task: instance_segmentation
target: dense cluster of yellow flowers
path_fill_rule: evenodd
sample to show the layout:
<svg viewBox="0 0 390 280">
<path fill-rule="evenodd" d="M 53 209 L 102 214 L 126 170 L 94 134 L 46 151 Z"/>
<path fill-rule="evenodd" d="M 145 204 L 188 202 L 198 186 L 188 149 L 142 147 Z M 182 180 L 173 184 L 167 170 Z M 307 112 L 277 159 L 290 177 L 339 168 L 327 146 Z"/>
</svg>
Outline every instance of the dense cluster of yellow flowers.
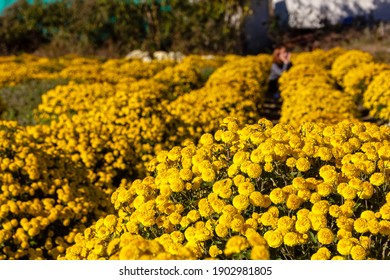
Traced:
<svg viewBox="0 0 390 280">
<path fill-rule="evenodd" d="M 144 164 L 159 150 L 172 146 L 179 140 L 175 135 L 175 123 L 169 121 L 167 104 L 178 95 L 202 86 L 208 78 L 202 71 L 206 70 L 211 72 L 225 62 L 222 58 L 206 59 L 191 55 L 183 63 L 175 65 L 171 62 L 161 62 L 143 63 L 135 61 L 110 60 L 102 64 L 96 60 L 70 57 L 60 58 L 60 67 L 51 60 L 53 77 L 65 77 L 72 81 L 69 84 L 57 87 L 42 95 L 42 104 L 36 109 L 36 118 L 38 125 L 22 128 L 15 123 L 3 122 L 2 149 L 0 160 L 2 170 L 0 198 L 1 211 L 0 222 L 0 258 L 5 259 L 55 259 L 73 242 L 75 234 L 101 217 L 109 214 L 113 207 L 110 202 L 110 195 L 117 187 L 121 179 L 143 177 L 145 172 Z M 1 62 L 7 70 L 15 63 L 15 68 L 27 69 L 19 78 L 5 79 L 2 86 L 10 86 L 28 79 L 49 79 L 48 75 L 44 76 L 44 69 L 50 65 L 50 60 L 30 56 L 2 58 Z M 24 167 L 24 160 L 27 156 L 28 163 Z"/>
<path fill-rule="evenodd" d="M 389 77 L 390 66 L 386 64 L 374 62 L 373 57 L 368 53 L 355 50 L 350 50 L 339 56 L 333 63 L 331 73 L 338 83 L 343 89 L 344 94 L 350 95 L 356 104 L 368 109 L 371 116 L 386 122 L 390 122 L 390 111 L 389 107 L 390 101 L 390 97 L 388 92 L 389 82 Z"/>
<path fill-rule="evenodd" d="M 259 117 L 256 106 L 262 98 L 270 60 L 268 56 L 261 56 L 248 59 L 237 58 L 218 68 L 224 62 L 221 58 L 205 59 L 191 55 L 181 63 L 173 67 L 167 67 L 150 79 L 143 79 L 130 83 L 119 83 L 114 85 L 106 83 L 76 84 L 72 82 L 64 86 L 59 86 L 43 95 L 36 114 L 38 123 L 50 121 L 45 142 L 56 147 L 68 156 L 76 163 L 81 163 L 91 170 L 90 179 L 108 192 L 108 196 L 116 188 L 115 183 L 119 183 L 121 178 L 136 178 L 145 175 L 145 163 L 153 157 L 159 150 L 177 145 L 187 138 L 198 139 L 202 133 L 217 130 L 221 119 L 232 111 L 231 115 L 241 115 L 245 121 L 252 120 Z M 202 69 L 218 69 L 208 80 L 206 85 L 202 88 Z M 232 73 L 229 78 L 222 82 L 220 69 L 231 69 Z M 196 119 L 199 114 L 204 114 L 205 118 Z M 213 115 L 211 110 L 218 111 L 219 115 Z M 208 105 L 213 105 L 209 108 L 197 107 Z M 191 104 L 183 100 L 191 100 L 195 103 Z M 197 90 L 205 95 L 196 94 Z M 216 120 L 211 120 L 211 116 Z"/>
<path fill-rule="evenodd" d="M 352 97 L 337 89 L 335 82 L 328 69 L 330 62 L 326 51 L 317 51 L 316 55 L 306 63 L 301 63 L 301 55 L 306 59 L 309 55 L 305 53 L 297 55 L 294 60 L 299 63 L 293 66 L 288 72 L 283 73 L 279 81 L 280 85 L 281 96 L 283 100 L 280 122 L 290 124 L 297 128 L 304 122 L 313 121 L 333 124 L 346 119 L 354 119 L 357 115 L 357 107 Z M 334 54 L 341 51 L 336 48 L 337 51 L 329 50 L 330 56 L 334 60 Z M 320 61 L 327 61 L 328 66 Z"/>
<path fill-rule="evenodd" d="M 104 200 L 104 193 L 98 188 L 90 183 L 86 176 L 88 171 L 84 166 L 74 164 L 67 158 L 53 150 L 33 140 L 31 128 L 20 127 L 15 122 L 2 122 L 0 124 L 0 183 L 1 187 L 0 194 L 0 259 L 55 259 L 59 255 L 64 253 L 66 248 L 74 242 L 74 236 L 97 218 L 104 214 L 101 210 L 99 203 Z"/>
<path fill-rule="evenodd" d="M 59 86 L 45 94 L 42 98 L 42 102 L 37 111 L 37 122 L 52 120 L 48 124 L 35 127 L 45 135 L 44 140 L 47 144 L 55 147 L 70 158 L 73 162 L 83 164 L 90 170 L 89 179 L 100 187 L 106 190 L 108 197 L 116 187 L 114 183 L 119 183 L 121 177 L 134 178 L 145 175 L 145 169 L 144 164 L 159 150 L 176 144 L 180 139 L 175 135 L 176 123 L 169 114 L 167 107 L 173 95 L 172 89 L 200 87 L 200 77 L 195 66 L 188 66 L 180 64 L 168 70 L 170 78 L 175 75 L 170 84 L 161 82 L 163 76 L 156 74 L 158 78 L 144 79 L 130 83 L 120 83 L 113 85 L 105 83 L 77 84 L 73 83 L 63 86 Z M 183 74 L 183 68 L 187 68 L 187 75 Z"/>
<path fill-rule="evenodd" d="M 331 73 L 332 75 L 340 85 L 344 87 L 344 78 L 347 73 L 353 70 L 361 64 L 366 63 L 370 63 L 374 61 L 373 56 L 369 53 L 358 50 L 349 50 L 336 58 L 332 64 Z"/>
<path fill-rule="evenodd" d="M 64 79 L 79 82 L 77 83 L 88 82 L 104 82 L 113 84 L 120 83 L 129 83 L 141 79 L 147 79 L 152 77 L 165 68 L 174 66 L 176 62 L 167 60 L 161 61 L 154 60 L 149 63 L 144 63 L 140 60 L 110 59 L 103 62 L 98 59 L 90 58 L 85 58 L 71 55 L 52 59 L 39 57 L 30 55 L 23 55 L 19 56 L 14 56 L 4 57 L 0 59 L 0 87 L 9 86 L 13 86 L 24 81 L 34 79 Z"/>
<path fill-rule="evenodd" d="M 206 67 L 211 71 L 223 64 L 224 60 L 220 58 L 206 60 L 195 56 L 190 56 L 182 63 L 174 66 L 172 62 L 141 64 L 138 60 L 129 62 L 110 60 L 103 64 L 94 59 L 64 58 L 68 66 L 56 67 L 56 75 L 74 80 L 68 84 L 58 87 L 42 95 L 42 103 L 36 110 L 37 126 L 22 127 L 10 122 L 2 122 L 1 146 L 1 177 L 0 258 L 5 259 L 56 259 L 74 239 L 76 233 L 111 211 L 110 195 L 117 187 L 121 179 L 143 177 L 145 172 L 145 164 L 156 151 L 172 146 L 179 140 L 174 135 L 175 125 L 169 121 L 167 106 L 174 96 L 204 85 L 202 72 Z M 7 65 L 14 63 L 29 69 L 37 69 L 36 65 L 49 64 L 48 60 L 27 56 L 3 59 L 2 64 Z M 24 80 L 44 78 L 43 68 L 14 81 L 13 85 Z M 10 78 L 3 85 L 12 86 Z"/>
<path fill-rule="evenodd" d="M 389 70 L 384 71 L 379 74 L 374 79 L 369 85 L 366 91 L 364 92 L 363 101 L 364 106 L 370 110 L 371 115 L 380 119 L 390 122 L 390 68 L 386 68 Z"/>
<path fill-rule="evenodd" d="M 272 58 L 268 55 L 242 57 L 235 55 L 209 57 L 187 56 L 182 62 L 156 61 L 146 63 L 136 60 L 111 59 L 106 61 L 72 56 L 50 59 L 27 55 L 0 58 L 0 87 L 12 86 L 30 79 L 65 79 L 70 81 L 43 94 L 41 103 L 34 113 L 37 125 L 21 126 L 13 122 L 0 120 L 0 259 L 389 259 L 389 249 L 385 246 L 390 234 L 390 127 L 358 122 L 357 106 L 359 98 L 375 117 L 389 121 L 389 66 L 377 63 L 366 53 L 337 48 L 327 51 L 320 50 L 293 55 L 293 67 L 280 78 L 280 86 L 283 103 L 279 125 L 262 118 L 264 96 Z"/>
<path fill-rule="evenodd" d="M 336 47 L 326 51 L 321 49 L 317 49 L 309 52 L 303 52 L 296 54 L 294 53 L 292 57 L 292 61 L 293 65 L 306 64 L 315 64 L 329 71 L 332 67 L 334 60 L 347 51 L 344 48 Z"/>
<path fill-rule="evenodd" d="M 116 212 L 105 217 L 75 237 L 75 245 L 66 249 L 66 255 L 60 259 L 281 259 L 378 259 L 390 257 L 385 245 L 390 235 L 390 128 L 367 123 L 356 123 L 345 121 L 335 125 L 307 123 L 298 131 L 289 125 L 275 125 L 263 118 L 256 124 L 241 126 L 236 119 L 226 118 L 221 127 L 214 135 L 209 133 L 202 134 L 198 146 L 189 140 L 169 150 L 162 150 L 148 167 L 156 174 L 131 182 L 123 180 L 111 197 Z"/>
<path fill-rule="evenodd" d="M 255 122 L 261 115 L 262 106 L 264 99 L 264 95 L 267 88 L 267 80 L 271 63 L 271 57 L 267 55 L 252 56 L 254 57 L 236 58 L 231 57 L 229 61 L 212 73 L 204 87 L 184 94 L 169 104 L 168 109 L 169 114 L 174 117 L 175 121 L 179 125 L 177 134 L 184 140 L 189 135 L 195 140 L 199 138 L 203 132 L 214 132 L 218 129 L 221 119 L 228 116 L 236 117 L 244 123 Z"/>
<path fill-rule="evenodd" d="M 358 108 L 368 108 L 371 116 L 386 122 L 390 120 L 388 106 L 390 99 L 386 92 L 388 85 L 387 80 L 389 65 L 375 62 L 371 54 L 356 50 L 344 50 L 340 48 L 335 48 L 327 51 L 317 50 L 312 52 L 300 53 L 293 56 L 293 67 L 282 75 L 280 82 L 280 88 L 283 101 L 281 113 L 281 122 L 291 124 L 298 128 L 303 122 L 312 121 L 330 123 L 335 123 L 347 119 L 351 120 L 359 118 Z M 372 82 L 377 77 L 377 83 Z"/>
<path fill-rule="evenodd" d="M 344 92 L 351 95 L 355 98 L 355 102 L 359 103 L 368 87 L 374 78 L 384 71 L 386 70 L 390 70 L 390 66 L 386 64 L 374 63 L 364 63 L 358 66 L 360 67 L 355 68 L 347 73 L 344 77 L 343 82 L 344 88 Z"/>
<path fill-rule="evenodd" d="M 66 66 L 62 71 L 58 73 L 59 77 L 80 82 L 94 82 L 121 83 L 119 82 L 128 83 L 140 79 L 146 79 L 150 78 L 166 67 L 172 66 L 176 63 L 167 60 L 163 61 L 157 61 L 155 60 L 149 63 L 144 63 L 139 60 L 128 61 L 124 59 L 110 59 L 103 63 L 95 59 L 78 58 L 76 57 L 68 62 Z"/>
<path fill-rule="evenodd" d="M 10 86 L 14 86 L 24 81 L 31 79 L 51 79 L 58 78 L 58 74 L 61 70 L 63 66 L 65 59 L 55 59 L 41 58 L 29 55 L 23 55 L 19 56 L 12 56 L 4 57 L 0 58 L 0 87 Z"/>
<path fill-rule="evenodd" d="M 154 80 L 165 85 L 169 86 L 168 91 L 168 96 L 164 97 L 171 102 L 180 96 L 185 94 L 204 85 L 204 82 L 207 81 L 209 75 L 218 68 L 222 66 L 227 61 L 222 57 L 216 56 L 212 58 L 204 58 L 195 55 L 191 55 L 184 58 L 182 62 L 174 67 L 168 67 L 153 77 Z"/>
</svg>

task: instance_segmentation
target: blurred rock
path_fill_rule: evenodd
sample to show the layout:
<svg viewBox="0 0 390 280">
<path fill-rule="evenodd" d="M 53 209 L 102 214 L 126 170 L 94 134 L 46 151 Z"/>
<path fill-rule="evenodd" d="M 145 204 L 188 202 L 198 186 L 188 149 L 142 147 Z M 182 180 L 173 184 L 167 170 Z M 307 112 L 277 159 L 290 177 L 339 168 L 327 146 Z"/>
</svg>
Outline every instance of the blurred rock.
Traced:
<svg viewBox="0 0 390 280">
<path fill-rule="evenodd" d="M 164 60 L 166 60 L 171 59 L 168 54 L 167 52 L 163 51 L 157 51 L 153 53 L 153 58 L 159 61 Z"/>
<path fill-rule="evenodd" d="M 185 56 L 185 55 L 180 52 L 176 52 L 170 51 L 172 52 L 160 51 L 156 51 L 151 56 L 148 52 L 140 50 L 135 50 L 130 52 L 124 57 L 129 60 L 132 59 L 138 59 L 143 61 L 144 62 L 151 62 L 153 59 L 158 61 L 169 60 L 174 61 L 181 62 Z"/>
<path fill-rule="evenodd" d="M 151 60 L 149 53 L 145 51 L 139 50 L 134 50 L 130 52 L 125 56 L 125 58 L 130 60 L 131 59 L 150 60 Z"/>
<path fill-rule="evenodd" d="M 146 56 L 142 58 L 142 61 L 147 63 L 152 61 L 152 58 L 150 56 Z"/>
</svg>

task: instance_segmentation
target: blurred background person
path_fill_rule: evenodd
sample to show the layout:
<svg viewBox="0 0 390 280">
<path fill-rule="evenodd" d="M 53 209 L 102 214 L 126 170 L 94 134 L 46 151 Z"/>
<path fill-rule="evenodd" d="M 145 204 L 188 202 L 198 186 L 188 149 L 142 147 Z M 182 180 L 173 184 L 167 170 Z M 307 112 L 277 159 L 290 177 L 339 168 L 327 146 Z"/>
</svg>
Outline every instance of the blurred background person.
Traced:
<svg viewBox="0 0 390 280">
<path fill-rule="evenodd" d="M 279 85 L 278 81 L 283 72 L 287 71 L 288 70 L 292 67 L 291 58 L 291 53 L 287 51 L 286 47 L 282 45 L 282 47 L 275 48 L 274 52 L 273 53 L 273 61 L 270 72 L 269 81 L 269 90 L 268 88 L 269 97 L 275 99 L 280 99 Z"/>
</svg>

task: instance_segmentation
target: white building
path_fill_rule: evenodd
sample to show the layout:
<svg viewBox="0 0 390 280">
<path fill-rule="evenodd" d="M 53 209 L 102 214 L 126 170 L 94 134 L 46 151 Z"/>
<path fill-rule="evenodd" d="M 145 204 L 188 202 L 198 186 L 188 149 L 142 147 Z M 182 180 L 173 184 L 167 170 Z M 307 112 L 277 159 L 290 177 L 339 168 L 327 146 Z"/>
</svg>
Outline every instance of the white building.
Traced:
<svg viewBox="0 0 390 280">
<path fill-rule="evenodd" d="M 330 24 L 347 23 L 351 22 L 355 18 L 360 17 L 376 21 L 390 21 L 390 0 L 271 0 L 273 6 L 275 15 L 279 16 L 280 20 L 287 23 L 290 27 L 301 28 L 315 28 L 322 27 L 325 20 Z"/>
<path fill-rule="evenodd" d="M 246 51 L 249 53 L 255 53 L 262 49 L 270 48 L 270 40 L 268 36 L 268 25 L 271 19 L 274 15 L 277 19 L 280 26 L 286 25 L 293 28 L 319 28 L 323 26 L 325 21 L 331 24 L 347 24 L 358 17 L 373 21 L 390 21 L 390 0 L 250 0 L 253 13 L 246 21 Z"/>
</svg>

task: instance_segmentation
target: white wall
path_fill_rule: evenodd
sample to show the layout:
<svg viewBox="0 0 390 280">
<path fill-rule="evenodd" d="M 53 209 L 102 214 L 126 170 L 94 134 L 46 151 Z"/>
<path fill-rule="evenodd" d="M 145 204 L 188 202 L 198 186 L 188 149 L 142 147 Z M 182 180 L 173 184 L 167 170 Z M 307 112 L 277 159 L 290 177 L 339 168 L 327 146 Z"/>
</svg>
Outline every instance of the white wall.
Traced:
<svg viewBox="0 0 390 280">
<path fill-rule="evenodd" d="M 275 8 L 275 13 L 279 15 L 282 21 L 288 21 L 288 23 L 291 27 L 302 28 L 314 28 L 322 26 L 322 20 L 326 18 L 331 24 L 341 23 L 358 16 L 362 16 L 367 17 L 371 15 L 374 20 L 390 21 L 390 0 L 272 0 Z"/>
</svg>

